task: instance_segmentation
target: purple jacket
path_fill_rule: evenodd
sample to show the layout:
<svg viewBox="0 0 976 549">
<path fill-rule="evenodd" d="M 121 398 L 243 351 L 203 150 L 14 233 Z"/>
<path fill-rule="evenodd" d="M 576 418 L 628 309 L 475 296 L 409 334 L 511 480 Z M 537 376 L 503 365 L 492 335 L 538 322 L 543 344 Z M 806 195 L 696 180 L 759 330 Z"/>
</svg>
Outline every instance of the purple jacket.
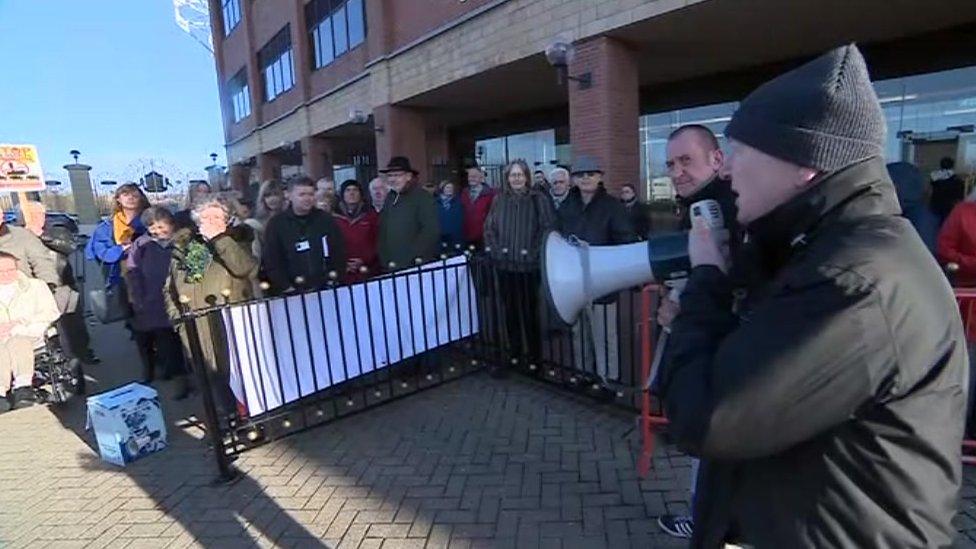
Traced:
<svg viewBox="0 0 976 549">
<path fill-rule="evenodd" d="M 168 276 L 171 257 L 171 246 L 163 247 L 147 234 L 135 239 L 126 260 L 127 271 L 125 276 L 133 310 L 132 327 L 138 331 L 171 328 L 172 325 L 167 314 L 164 302 L 164 286 Z"/>
</svg>

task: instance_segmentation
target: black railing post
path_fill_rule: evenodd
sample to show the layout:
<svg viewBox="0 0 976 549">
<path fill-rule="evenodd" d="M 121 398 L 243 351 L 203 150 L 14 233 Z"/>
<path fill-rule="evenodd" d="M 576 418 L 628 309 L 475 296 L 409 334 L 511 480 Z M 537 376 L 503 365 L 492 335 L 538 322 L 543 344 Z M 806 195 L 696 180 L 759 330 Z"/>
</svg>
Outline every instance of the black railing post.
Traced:
<svg viewBox="0 0 976 549">
<path fill-rule="evenodd" d="M 201 387 L 203 399 L 205 423 L 214 453 L 218 469 L 218 476 L 214 484 L 226 484 L 236 481 L 240 476 L 240 472 L 232 466 L 225 450 L 218 420 L 215 400 L 211 388 L 208 369 L 203 353 L 202 345 L 196 323 L 198 319 L 192 315 L 188 299 L 180 295 L 180 306 L 183 323 L 187 333 L 191 356 L 191 362 L 196 373 Z M 206 313 L 209 315 L 221 313 L 217 312 Z"/>
</svg>

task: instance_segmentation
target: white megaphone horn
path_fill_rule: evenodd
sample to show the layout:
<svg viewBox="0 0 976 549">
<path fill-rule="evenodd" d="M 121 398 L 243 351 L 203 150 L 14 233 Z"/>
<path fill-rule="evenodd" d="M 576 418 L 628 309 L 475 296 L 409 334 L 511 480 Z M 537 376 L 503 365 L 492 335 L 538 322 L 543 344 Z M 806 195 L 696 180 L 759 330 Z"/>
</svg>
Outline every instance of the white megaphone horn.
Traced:
<svg viewBox="0 0 976 549">
<path fill-rule="evenodd" d="M 572 325 L 584 307 L 596 299 L 626 288 L 654 282 L 662 283 L 687 277 L 690 272 L 687 231 L 651 236 L 647 241 L 630 244 L 605 246 L 591 246 L 574 238 L 567 239 L 552 231 L 546 238 L 542 255 L 542 282 L 550 307 L 564 324 Z M 692 224 L 696 227 L 724 228 L 723 217 L 718 203 L 713 200 L 702 200 L 691 205 Z"/>
</svg>

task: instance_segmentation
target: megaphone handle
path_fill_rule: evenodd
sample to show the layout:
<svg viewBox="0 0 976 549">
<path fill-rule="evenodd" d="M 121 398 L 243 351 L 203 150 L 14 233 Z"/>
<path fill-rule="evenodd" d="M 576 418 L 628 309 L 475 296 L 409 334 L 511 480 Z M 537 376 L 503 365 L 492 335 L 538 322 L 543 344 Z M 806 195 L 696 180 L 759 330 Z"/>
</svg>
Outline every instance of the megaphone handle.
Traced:
<svg viewBox="0 0 976 549">
<path fill-rule="evenodd" d="M 589 243 L 579 240 L 578 244 L 580 248 L 580 258 L 582 266 L 582 275 L 583 293 L 587 306 L 592 305 L 593 298 L 592 291 L 592 280 L 590 268 Z"/>
<path fill-rule="evenodd" d="M 664 354 L 665 349 L 669 338 L 669 330 L 662 330 L 656 342 L 655 352 L 648 377 L 645 383 L 645 390 L 650 391 L 655 379 L 656 379 Z"/>
</svg>

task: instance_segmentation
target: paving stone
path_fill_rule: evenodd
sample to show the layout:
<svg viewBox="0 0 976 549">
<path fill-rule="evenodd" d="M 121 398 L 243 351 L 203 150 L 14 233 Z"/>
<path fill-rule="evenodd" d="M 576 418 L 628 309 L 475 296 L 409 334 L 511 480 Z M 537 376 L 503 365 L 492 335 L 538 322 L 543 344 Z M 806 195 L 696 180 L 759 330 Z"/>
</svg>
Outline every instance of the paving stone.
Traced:
<svg viewBox="0 0 976 549">
<path fill-rule="evenodd" d="M 623 438 L 634 417 L 514 376 L 502 381 L 476 374 L 242 453 L 234 464 L 247 474 L 233 486 L 212 486 L 215 464 L 198 429 L 175 427 L 175 419 L 197 413 L 196 404 L 166 401 L 163 407 L 171 424 L 169 449 L 121 469 L 100 462 L 90 446 L 84 423 L 84 403 L 69 403 L 60 419 L 43 406 L 0 415 L 5 441 L 0 447 L 0 547 L 361 547 L 365 548 L 528 547 L 598 548 L 684 546 L 659 532 L 655 521 L 659 514 L 688 512 L 689 459 L 659 440 L 649 478 L 638 480 L 634 466 L 639 440 Z M 118 386 L 132 378 L 128 364 L 136 353 L 122 333 L 111 343 L 120 350 L 96 349 L 106 362 L 92 390 Z M 965 469 L 966 490 L 955 525 L 962 531 L 955 547 L 976 547 L 976 472 Z M 103 334 L 112 327 L 95 326 L 92 330 Z"/>
</svg>

